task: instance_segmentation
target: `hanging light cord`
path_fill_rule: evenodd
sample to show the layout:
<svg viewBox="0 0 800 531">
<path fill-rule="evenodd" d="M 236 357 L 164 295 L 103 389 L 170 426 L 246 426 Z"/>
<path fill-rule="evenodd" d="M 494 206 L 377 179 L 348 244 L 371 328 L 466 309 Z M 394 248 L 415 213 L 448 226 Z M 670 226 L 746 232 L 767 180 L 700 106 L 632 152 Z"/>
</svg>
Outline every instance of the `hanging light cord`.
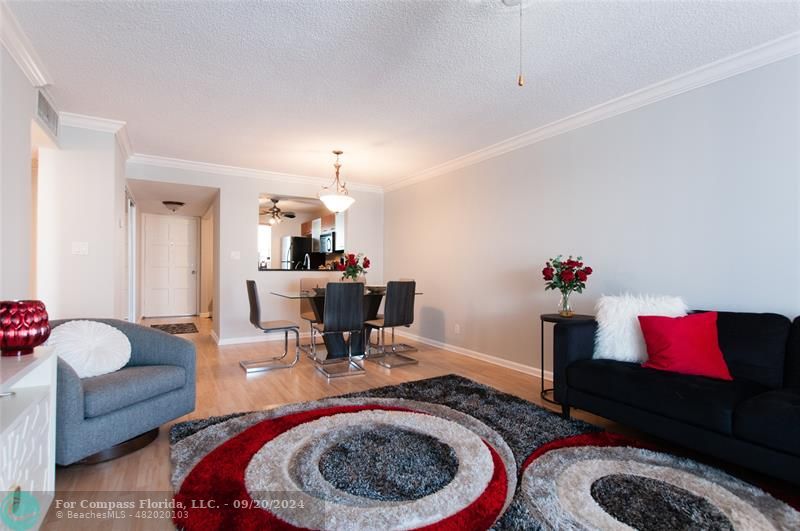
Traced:
<svg viewBox="0 0 800 531">
<path fill-rule="evenodd" d="M 523 0 L 519 0 L 519 63 L 518 86 L 523 87 L 525 80 L 522 72 L 523 54 L 523 23 L 522 6 Z"/>
</svg>

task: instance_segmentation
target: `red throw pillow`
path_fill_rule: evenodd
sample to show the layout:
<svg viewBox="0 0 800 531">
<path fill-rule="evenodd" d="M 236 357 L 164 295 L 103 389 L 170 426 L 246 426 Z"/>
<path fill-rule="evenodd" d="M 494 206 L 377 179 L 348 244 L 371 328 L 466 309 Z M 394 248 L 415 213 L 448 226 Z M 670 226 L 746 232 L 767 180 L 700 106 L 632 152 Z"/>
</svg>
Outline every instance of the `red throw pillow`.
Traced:
<svg viewBox="0 0 800 531">
<path fill-rule="evenodd" d="M 638 316 L 639 321 L 647 347 L 648 359 L 643 365 L 644 367 L 691 375 L 697 375 L 726 380 L 732 379 L 718 342 L 717 319 L 717 312 L 707 312 L 673 318 L 660 316 Z"/>
</svg>

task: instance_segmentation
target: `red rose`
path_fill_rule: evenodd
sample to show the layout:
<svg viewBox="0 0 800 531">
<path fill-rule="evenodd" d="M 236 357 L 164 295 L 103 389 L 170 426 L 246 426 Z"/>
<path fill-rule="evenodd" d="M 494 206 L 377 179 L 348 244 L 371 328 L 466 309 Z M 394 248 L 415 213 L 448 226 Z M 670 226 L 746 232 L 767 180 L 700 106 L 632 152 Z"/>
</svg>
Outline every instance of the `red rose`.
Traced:
<svg viewBox="0 0 800 531">
<path fill-rule="evenodd" d="M 584 282 L 587 280 L 587 275 L 585 271 L 583 270 L 578 270 L 576 274 L 579 281 Z"/>
<path fill-rule="evenodd" d="M 587 276 L 592 274 L 593 271 L 591 267 L 587 266 L 588 267 L 585 267 L 583 271 Z"/>
<path fill-rule="evenodd" d="M 575 276 L 574 272 L 571 270 L 565 270 L 561 272 L 560 277 L 562 281 L 566 282 L 570 282 L 574 280 Z"/>
<path fill-rule="evenodd" d="M 357 265 L 357 260 L 355 255 L 351 254 L 348 257 L 347 263 L 349 266 L 353 266 Z"/>
<path fill-rule="evenodd" d="M 344 271 L 345 269 L 345 268 L 344 264 L 340 263 L 336 263 L 335 265 L 335 269 L 338 271 Z"/>
<path fill-rule="evenodd" d="M 543 269 L 542 272 L 544 279 L 544 280 L 549 281 L 553 280 L 554 276 L 554 270 L 553 268 L 548 266 Z"/>
<path fill-rule="evenodd" d="M 370 267 L 370 261 L 366 256 L 363 260 L 363 264 L 362 265 L 364 269 L 366 269 Z"/>
</svg>

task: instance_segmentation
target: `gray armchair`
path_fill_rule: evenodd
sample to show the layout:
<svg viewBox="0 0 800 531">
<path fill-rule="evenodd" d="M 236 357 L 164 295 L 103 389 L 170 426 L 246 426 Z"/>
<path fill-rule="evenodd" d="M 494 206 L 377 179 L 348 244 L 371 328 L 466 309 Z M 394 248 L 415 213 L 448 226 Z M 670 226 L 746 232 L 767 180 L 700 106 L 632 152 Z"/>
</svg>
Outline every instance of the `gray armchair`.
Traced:
<svg viewBox="0 0 800 531">
<path fill-rule="evenodd" d="M 131 357 L 127 365 L 118 371 L 103 375 L 81 379 L 67 363 L 59 359 L 57 372 L 56 462 L 61 465 L 68 465 L 88 458 L 87 462 L 97 462 L 128 453 L 120 448 L 131 451 L 142 446 L 154 438 L 160 425 L 189 413 L 195 409 L 195 393 L 196 357 L 194 344 L 189 341 L 151 328 L 113 319 L 91 319 L 117 328 L 128 337 L 132 348 Z M 67 321 L 51 322 L 53 329 Z M 146 435 L 150 436 L 146 439 L 136 439 Z M 140 440 L 138 444 L 130 440 Z"/>
</svg>

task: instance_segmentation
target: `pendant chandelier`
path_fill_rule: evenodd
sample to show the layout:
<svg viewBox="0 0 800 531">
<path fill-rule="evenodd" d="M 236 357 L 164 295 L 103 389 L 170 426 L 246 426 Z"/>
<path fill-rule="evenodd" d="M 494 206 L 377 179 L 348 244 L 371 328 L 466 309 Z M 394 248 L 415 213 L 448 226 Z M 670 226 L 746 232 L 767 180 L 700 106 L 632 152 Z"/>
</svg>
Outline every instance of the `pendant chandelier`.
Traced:
<svg viewBox="0 0 800 531">
<path fill-rule="evenodd" d="M 319 198 L 328 209 L 335 213 L 345 212 L 356 200 L 350 197 L 346 185 L 340 182 L 340 171 L 341 165 L 339 158 L 343 152 L 340 150 L 334 150 L 332 154 L 336 155 L 336 160 L 334 164 L 335 170 L 335 176 L 334 180 L 329 186 L 323 187 L 319 194 Z"/>
</svg>

